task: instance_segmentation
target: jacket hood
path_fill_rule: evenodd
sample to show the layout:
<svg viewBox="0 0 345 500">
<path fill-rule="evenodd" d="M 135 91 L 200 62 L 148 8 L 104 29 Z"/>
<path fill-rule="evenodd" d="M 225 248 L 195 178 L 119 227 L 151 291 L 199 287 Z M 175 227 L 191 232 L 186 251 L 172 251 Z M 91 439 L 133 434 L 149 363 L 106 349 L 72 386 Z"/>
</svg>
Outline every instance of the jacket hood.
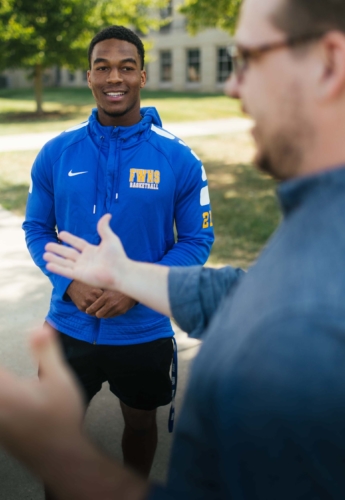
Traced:
<svg viewBox="0 0 345 500">
<path fill-rule="evenodd" d="M 149 120 L 151 124 L 158 125 L 156 126 L 162 127 L 162 122 L 160 117 L 155 107 L 145 107 L 141 108 L 141 114 L 143 117 L 143 121 L 148 120 Z"/>
</svg>

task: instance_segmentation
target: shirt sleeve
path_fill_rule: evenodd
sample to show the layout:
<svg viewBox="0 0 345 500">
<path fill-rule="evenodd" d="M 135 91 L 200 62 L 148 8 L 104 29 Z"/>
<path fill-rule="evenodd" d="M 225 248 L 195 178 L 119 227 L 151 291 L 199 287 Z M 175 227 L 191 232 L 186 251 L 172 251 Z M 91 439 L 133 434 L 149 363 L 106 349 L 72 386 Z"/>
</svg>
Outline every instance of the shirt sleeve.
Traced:
<svg viewBox="0 0 345 500">
<path fill-rule="evenodd" d="M 203 333 L 222 302 L 225 298 L 237 285 L 244 274 L 243 270 L 233 268 L 229 266 L 221 269 L 204 268 L 200 266 L 193 266 L 189 268 L 181 268 L 175 267 L 170 270 L 168 281 L 169 299 L 173 317 L 180 327 L 192 338 L 201 338 Z"/>
<path fill-rule="evenodd" d="M 175 202 L 174 217 L 177 235 L 177 240 L 173 247 L 172 247 L 158 264 L 170 266 L 188 266 L 200 264 L 204 264 L 208 259 L 214 239 L 213 224 L 209 193 L 206 173 L 201 161 L 189 147 L 180 145 L 179 152 L 172 160 L 173 163 L 172 168 L 175 173 L 177 185 Z"/>
<path fill-rule="evenodd" d="M 43 257 L 45 246 L 48 242 L 59 242 L 57 235 L 56 224 L 53 184 L 52 165 L 46 148 L 43 148 L 37 157 L 32 168 L 31 175 L 31 183 L 28 196 L 25 219 L 23 226 L 27 246 L 32 258 L 35 263 L 50 280 L 58 294 L 62 299 L 71 281 L 71 280 L 47 271 L 46 267 L 46 263 Z"/>
</svg>

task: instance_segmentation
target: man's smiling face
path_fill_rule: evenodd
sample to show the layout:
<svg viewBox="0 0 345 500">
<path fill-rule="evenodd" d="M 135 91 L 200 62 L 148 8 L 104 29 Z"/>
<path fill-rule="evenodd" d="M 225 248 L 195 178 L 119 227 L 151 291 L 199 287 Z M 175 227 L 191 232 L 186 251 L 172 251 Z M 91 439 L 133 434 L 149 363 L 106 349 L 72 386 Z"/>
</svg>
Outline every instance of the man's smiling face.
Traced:
<svg viewBox="0 0 345 500">
<path fill-rule="evenodd" d="M 97 104 L 98 112 L 98 118 L 101 124 L 107 126 L 129 126 L 137 123 L 140 119 L 140 89 L 145 86 L 146 78 L 146 73 L 141 68 L 142 63 L 139 55 L 136 46 L 126 41 L 115 39 L 108 39 L 96 44 L 91 55 L 91 69 L 87 72 L 88 81 L 88 85 L 92 92 Z"/>
</svg>

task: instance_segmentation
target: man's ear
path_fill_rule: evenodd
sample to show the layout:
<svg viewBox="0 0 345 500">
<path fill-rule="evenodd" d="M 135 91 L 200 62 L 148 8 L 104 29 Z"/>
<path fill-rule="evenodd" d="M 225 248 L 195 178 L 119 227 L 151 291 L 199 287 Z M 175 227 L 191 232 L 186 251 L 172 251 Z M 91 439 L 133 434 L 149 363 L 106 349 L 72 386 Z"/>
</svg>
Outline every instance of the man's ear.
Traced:
<svg viewBox="0 0 345 500">
<path fill-rule="evenodd" d="M 146 71 L 144 70 L 142 70 L 141 73 L 141 79 L 140 88 L 143 88 L 145 86 L 147 79 Z"/>
<path fill-rule="evenodd" d="M 88 86 L 91 90 L 92 89 L 91 82 L 91 78 L 90 76 L 91 72 L 89 69 L 87 72 L 87 80 Z"/>
<path fill-rule="evenodd" d="M 336 98 L 345 93 L 345 34 L 337 31 L 331 31 L 323 37 L 321 49 L 321 63 L 318 80 L 318 96 L 320 100 L 327 100 Z"/>
</svg>

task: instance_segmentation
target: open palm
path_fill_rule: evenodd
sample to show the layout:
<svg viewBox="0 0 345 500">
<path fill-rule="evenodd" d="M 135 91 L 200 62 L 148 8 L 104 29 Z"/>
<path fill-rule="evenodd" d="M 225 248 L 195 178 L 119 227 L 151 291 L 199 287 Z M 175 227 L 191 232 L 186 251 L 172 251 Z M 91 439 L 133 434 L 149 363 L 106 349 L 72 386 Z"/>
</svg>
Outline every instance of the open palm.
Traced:
<svg viewBox="0 0 345 500">
<path fill-rule="evenodd" d="M 84 239 L 75 236 L 70 233 L 64 231 L 59 234 L 60 240 L 71 246 L 62 245 L 55 243 L 48 243 L 46 246 L 46 252 L 43 258 L 48 262 L 46 267 L 50 271 L 61 275 L 71 279 L 81 281 L 91 286 L 102 288 L 116 289 L 121 271 L 129 260 L 126 255 L 120 240 L 110 229 L 109 222 L 111 218 L 111 214 L 106 214 L 100 220 L 97 227 L 98 232 L 101 238 L 101 242 L 98 246 L 87 243 Z"/>
</svg>

